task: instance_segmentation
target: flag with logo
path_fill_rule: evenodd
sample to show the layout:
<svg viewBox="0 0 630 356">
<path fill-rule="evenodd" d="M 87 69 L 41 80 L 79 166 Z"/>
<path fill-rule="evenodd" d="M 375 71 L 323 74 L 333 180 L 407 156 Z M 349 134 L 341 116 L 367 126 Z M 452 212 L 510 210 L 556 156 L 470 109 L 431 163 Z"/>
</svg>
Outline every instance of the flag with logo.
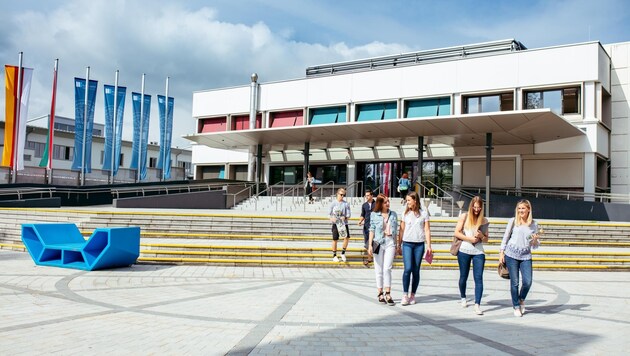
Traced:
<svg viewBox="0 0 630 356">
<path fill-rule="evenodd" d="M 133 169 L 138 169 L 139 151 L 142 156 L 140 164 L 140 180 L 146 179 L 147 170 L 147 152 L 148 142 L 149 124 L 151 100 L 151 96 L 146 94 L 144 96 L 144 104 L 143 108 L 141 107 L 142 103 L 141 99 L 142 95 L 141 93 L 133 92 L 132 95 L 133 129 L 133 137 L 132 156 L 130 168 Z M 141 116 L 141 110 L 142 112 L 142 119 Z"/>
<path fill-rule="evenodd" d="M 164 179 L 170 179 L 171 157 L 171 146 L 172 134 L 173 114 L 174 98 L 170 97 L 168 99 L 168 118 L 166 115 L 166 103 L 165 96 L 158 95 L 158 102 L 160 122 L 160 153 L 157 166 L 158 169 L 163 169 L 163 175 Z"/>
<path fill-rule="evenodd" d="M 86 80 L 81 78 L 75 78 L 75 134 L 74 157 L 72 165 L 72 170 L 83 170 L 87 173 L 91 173 L 91 154 L 95 104 L 98 82 L 94 80 L 89 81 L 87 101 L 87 113 L 85 113 L 85 102 Z M 83 153 L 85 143 L 85 161 L 83 158 Z"/>
<path fill-rule="evenodd" d="M 103 164 L 103 170 L 110 171 L 111 167 L 112 147 L 114 147 L 114 158 L 113 176 L 117 174 L 120 163 L 120 157 L 122 137 L 123 120 L 124 110 L 124 105 L 126 94 L 126 87 L 118 86 L 116 104 L 116 121 L 114 124 L 114 97 L 116 93 L 115 87 L 111 85 L 104 85 L 105 114 L 105 140 Z"/>
<path fill-rule="evenodd" d="M 28 104 L 32 79 L 33 69 L 29 68 L 20 68 L 16 66 L 5 65 L 5 120 L 4 143 L 2 161 L 2 165 L 10 167 L 16 170 L 24 170 L 24 152 L 26 133 L 26 127 L 28 112 Z M 21 82 L 21 90 L 18 89 Z M 19 76 L 22 79 L 18 80 Z"/>
</svg>

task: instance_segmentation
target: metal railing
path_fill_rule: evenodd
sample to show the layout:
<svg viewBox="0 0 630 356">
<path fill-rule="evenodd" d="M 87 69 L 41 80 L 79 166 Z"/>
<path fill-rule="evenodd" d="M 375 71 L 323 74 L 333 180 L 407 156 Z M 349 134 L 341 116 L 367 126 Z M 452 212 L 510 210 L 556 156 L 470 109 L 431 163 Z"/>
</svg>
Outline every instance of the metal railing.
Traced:
<svg viewBox="0 0 630 356">
<path fill-rule="evenodd" d="M 567 200 L 577 200 L 603 202 L 630 204 L 630 194 L 598 193 L 589 193 L 577 191 L 557 190 L 550 189 L 514 188 L 491 188 L 491 193 L 509 196 L 529 196 L 539 198 L 553 198 Z M 460 192 L 468 192 L 475 191 L 480 195 L 485 192 L 485 187 L 457 186 L 453 187 Z"/>
<path fill-rule="evenodd" d="M 433 182 L 428 180 L 423 183 L 417 182 L 415 183 L 420 187 L 421 191 L 420 197 L 427 197 L 436 201 L 437 206 L 441 209 L 444 207 L 444 202 L 449 201 L 451 208 L 450 216 L 453 216 L 454 212 L 454 208 L 455 202 L 454 197 L 439 186 Z M 428 187 L 425 183 L 430 185 L 433 187 Z"/>
</svg>

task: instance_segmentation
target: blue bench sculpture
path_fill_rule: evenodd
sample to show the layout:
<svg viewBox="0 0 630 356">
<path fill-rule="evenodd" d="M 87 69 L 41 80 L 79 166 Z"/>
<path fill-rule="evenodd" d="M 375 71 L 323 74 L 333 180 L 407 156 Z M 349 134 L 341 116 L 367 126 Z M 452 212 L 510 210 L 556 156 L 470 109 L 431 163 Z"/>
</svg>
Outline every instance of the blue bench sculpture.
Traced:
<svg viewBox="0 0 630 356">
<path fill-rule="evenodd" d="M 125 227 L 97 228 L 88 240 L 86 241 L 75 224 L 69 223 L 50 223 L 48 224 L 22 224 L 22 240 L 34 262 L 38 265 L 80 269 L 90 271 L 100 269 L 122 267 L 134 264 L 139 256 L 140 236 L 140 227 Z"/>
</svg>

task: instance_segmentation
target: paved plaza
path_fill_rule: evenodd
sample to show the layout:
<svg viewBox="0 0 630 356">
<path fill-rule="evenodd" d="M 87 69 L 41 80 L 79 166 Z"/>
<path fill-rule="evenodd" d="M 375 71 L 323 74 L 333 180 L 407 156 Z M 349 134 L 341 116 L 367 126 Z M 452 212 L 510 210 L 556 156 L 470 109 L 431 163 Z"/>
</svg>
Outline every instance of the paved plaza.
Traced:
<svg viewBox="0 0 630 356">
<path fill-rule="evenodd" d="M 35 266 L 27 253 L 0 250 L 0 355 L 37 354 L 89 355 L 94 354 L 225 355 L 357 355 L 364 354 L 411 355 L 575 354 L 616 355 L 627 354 L 630 344 L 630 300 L 627 296 L 630 272 L 574 272 L 534 271 L 534 283 L 527 302 L 527 313 L 521 318 L 514 317 L 509 302 L 508 282 L 499 278 L 494 271 L 486 270 L 482 306 L 486 315 L 476 316 L 472 307 L 463 308 L 458 304 L 457 270 L 422 270 L 418 305 L 400 306 L 402 270 L 394 270 L 393 295 L 397 302 L 394 307 L 377 303 L 372 269 L 234 267 L 142 264 L 123 269 L 89 272 L 67 269 Z M 470 280 L 468 297 L 475 295 Z"/>
</svg>

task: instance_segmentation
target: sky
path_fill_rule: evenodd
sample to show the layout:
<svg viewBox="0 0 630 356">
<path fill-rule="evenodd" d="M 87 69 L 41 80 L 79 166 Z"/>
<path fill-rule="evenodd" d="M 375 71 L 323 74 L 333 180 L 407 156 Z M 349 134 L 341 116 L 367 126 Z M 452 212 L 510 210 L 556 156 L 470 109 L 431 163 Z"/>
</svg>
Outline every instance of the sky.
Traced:
<svg viewBox="0 0 630 356">
<path fill-rule="evenodd" d="M 192 95 L 194 91 L 249 85 L 251 73 L 258 73 L 260 83 L 304 77 L 306 66 L 513 38 L 521 41 L 528 49 L 598 40 L 604 44 L 630 41 L 630 0 L 502 0 L 381 1 L 359 0 L 196 0 L 179 1 L 157 0 L 68 0 L 64 1 L 34 0 L 0 0 L 0 59 L 3 64 L 18 65 L 18 52 L 23 52 L 23 65 L 34 69 L 28 116 L 32 119 L 48 114 L 50 107 L 54 60 L 60 59 L 56 115 L 74 118 L 73 77 L 85 77 L 86 67 L 90 66 L 90 79 L 99 80 L 94 122 L 104 123 L 103 84 L 114 85 L 115 73 L 119 69 L 119 85 L 126 86 L 128 92 L 140 92 L 142 73 L 146 74 L 145 93 L 153 95 L 149 141 L 159 141 L 159 125 L 156 95 L 164 95 L 169 76 L 169 95 L 175 98 L 173 145 L 184 149 L 192 144 L 180 136 L 195 133 L 195 121 L 192 117 Z M 131 101 L 129 93 L 125 103 L 123 137 L 130 141 L 132 134 Z M 0 96 L 0 118 L 4 118 L 4 90 Z M 29 124 L 46 127 L 45 118 Z"/>
</svg>

